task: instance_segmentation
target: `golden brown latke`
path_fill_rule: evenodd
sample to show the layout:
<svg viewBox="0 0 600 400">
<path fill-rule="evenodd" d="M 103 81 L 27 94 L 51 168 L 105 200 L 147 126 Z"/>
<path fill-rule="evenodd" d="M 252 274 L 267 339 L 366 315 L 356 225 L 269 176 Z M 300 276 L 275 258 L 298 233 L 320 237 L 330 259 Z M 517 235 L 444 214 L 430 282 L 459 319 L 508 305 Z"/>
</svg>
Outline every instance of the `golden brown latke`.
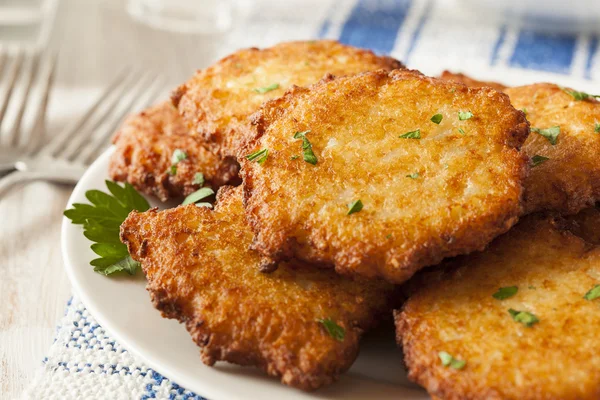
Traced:
<svg viewBox="0 0 600 400">
<path fill-rule="evenodd" d="M 574 215 L 566 216 L 558 220 L 558 222 L 562 228 L 568 230 L 577 236 L 592 244 L 600 245 L 600 209 L 596 207 L 597 208 L 587 208 Z"/>
<path fill-rule="evenodd" d="M 510 96 L 514 108 L 525 110 L 532 128 L 546 129 L 556 126 L 561 127 L 556 146 L 552 144 L 544 137 L 532 131 L 522 150 L 530 157 L 542 156 L 550 159 L 533 168 L 525 184 L 524 209 L 526 213 L 545 210 L 558 212 L 564 214 L 573 214 L 600 201 L 600 164 L 597 158 L 600 153 L 600 131 L 596 132 L 596 124 L 600 123 L 600 102 L 591 98 L 580 102 L 566 92 L 573 90 L 548 83 L 537 84 L 501 89 Z M 499 85 L 492 82 L 479 82 L 461 74 L 456 75 L 444 72 L 443 79 L 457 80 L 469 86 L 475 87 Z"/>
<path fill-rule="evenodd" d="M 286 264 L 273 274 L 264 274 L 258 271 L 259 255 L 249 249 L 253 235 L 245 221 L 240 188 L 226 187 L 220 190 L 215 211 L 191 205 L 163 211 L 152 210 L 145 213 L 131 213 L 120 229 L 122 241 L 127 244 L 132 257 L 140 262 L 148 280 L 147 288 L 154 304 L 165 317 L 177 319 L 184 324 L 194 340 L 201 348 L 202 360 L 210 366 L 220 359 L 242 365 L 255 365 L 285 383 L 308 391 L 330 383 L 350 367 L 357 355 L 359 340 L 363 333 L 390 311 L 393 286 L 383 281 L 352 280 L 336 275 L 333 271 L 323 270 L 295 262 Z M 345 330 L 344 339 L 338 340 L 328 334 L 320 319 L 331 319 Z"/>
<path fill-rule="evenodd" d="M 268 148 L 268 159 L 262 164 L 241 158 L 246 213 L 256 235 L 253 246 L 264 255 L 278 261 L 296 257 L 306 261 L 332 265 L 341 273 L 383 277 L 392 282 L 401 283 L 422 267 L 437 263 L 444 258 L 481 249 L 496 236 L 511 228 L 521 211 L 520 200 L 527 162 L 518 150 L 528 134 L 528 126 L 523 113 L 512 108 L 507 96 L 491 89 L 470 89 L 465 86 L 423 76 L 413 71 L 397 70 L 390 73 L 381 71 L 322 81 L 309 89 L 295 88 L 281 98 L 268 102 L 255 117 L 257 136 L 246 147 L 244 154 Z M 298 131 L 309 131 L 306 135 L 318 160 L 316 165 L 303 161 L 302 140 L 293 138 Z M 360 199 L 364 205 L 362 211 L 349 215 L 347 204 Z M 420 129 L 421 139 L 405 139 L 398 136 Z M 458 112 L 473 112 L 473 118 L 460 121 Z M 437 113 L 444 115 L 439 125 L 429 120 Z"/>
<path fill-rule="evenodd" d="M 215 153 L 234 157 L 245 140 L 248 130 L 247 117 L 257 110 L 264 101 L 281 96 L 292 85 L 305 86 L 316 82 L 327 74 L 342 75 L 350 75 L 361 72 L 381 69 L 390 70 L 404 67 L 400 62 L 389 57 L 379 56 L 368 50 L 347 46 L 331 40 L 280 43 L 270 48 L 263 49 L 251 48 L 238 51 L 203 70 L 199 70 L 193 78 L 174 92 L 173 101 L 189 125 L 210 147 Z M 274 89 L 263 93 L 258 93 L 262 90 Z"/>
<path fill-rule="evenodd" d="M 531 214 L 506 234 L 495 240 L 485 251 L 460 258 L 415 277 L 420 283 L 414 286 L 412 296 L 395 315 L 398 341 L 403 347 L 410 378 L 426 388 L 433 398 L 447 400 L 501 399 L 506 400 L 595 400 L 600 398 L 600 338 L 597 333 L 600 322 L 600 299 L 590 300 L 584 299 L 585 294 L 600 283 L 600 248 L 562 230 L 549 218 Z M 509 309 L 531 313 L 540 321 L 530 326 L 512 319 Z M 462 370 L 442 365 L 439 352 L 447 352 L 456 359 L 466 361 Z M 499 288 L 517 286 L 518 290 L 514 296 L 501 300 L 491 297 Z"/>
<path fill-rule="evenodd" d="M 453 73 L 446 70 L 440 75 L 440 79 L 458 82 L 470 87 L 490 87 L 496 90 L 503 91 L 508 87 L 500 83 L 489 81 L 479 81 L 461 73 Z"/>
<path fill-rule="evenodd" d="M 109 168 L 110 179 L 129 182 L 137 189 L 149 195 L 154 195 L 163 201 L 175 197 L 185 196 L 199 189 L 199 185 L 193 183 L 195 174 L 201 172 L 209 185 L 215 189 L 227 183 L 237 183 L 239 179 L 237 175 L 239 166 L 234 158 L 218 156 L 204 148 L 201 140 L 189 132 L 175 108 L 168 101 L 149 108 L 138 114 L 129 116 L 115 135 L 113 139 L 116 148 L 111 157 Z M 172 162 L 172 155 L 177 148 L 187 153 L 187 159 L 180 161 L 177 165 L 176 172 L 173 176 L 169 172 Z"/>
<path fill-rule="evenodd" d="M 534 167 L 525 183 L 524 207 L 526 213 L 544 210 L 556 211 L 565 214 L 573 214 L 584 208 L 593 206 L 595 202 L 600 200 L 600 163 L 598 159 L 600 152 L 600 134 L 595 132 L 596 124 L 600 123 L 600 102 L 593 100 L 577 101 L 557 85 L 544 83 L 505 89 L 515 109 L 526 109 L 526 116 L 532 128 L 546 129 L 559 125 L 560 129 L 556 145 L 552 145 L 548 139 L 532 131 L 522 150 L 530 157 L 542 156 L 550 159 Z"/>
</svg>

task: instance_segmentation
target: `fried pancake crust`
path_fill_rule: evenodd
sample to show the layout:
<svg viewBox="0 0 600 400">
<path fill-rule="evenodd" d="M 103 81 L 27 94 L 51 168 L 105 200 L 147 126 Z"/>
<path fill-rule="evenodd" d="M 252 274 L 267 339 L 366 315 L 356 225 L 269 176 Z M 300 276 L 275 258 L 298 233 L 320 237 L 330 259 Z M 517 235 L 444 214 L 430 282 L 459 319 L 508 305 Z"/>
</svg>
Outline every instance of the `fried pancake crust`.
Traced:
<svg viewBox="0 0 600 400">
<path fill-rule="evenodd" d="M 440 75 L 440 79 L 458 82 L 470 87 L 490 87 L 496 90 L 503 91 L 508 87 L 500 83 L 489 81 L 479 81 L 461 73 L 453 73 L 446 70 Z"/>
<path fill-rule="evenodd" d="M 141 262 L 148 281 L 147 288 L 154 304 L 164 317 L 177 319 L 184 324 L 194 340 L 201 348 L 202 360 L 210 366 L 220 359 L 242 365 L 254 365 L 279 378 L 285 384 L 306 390 L 311 390 L 330 383 L 350 367 L 357 355 L 360 336 L 384 315 L 390 312 L 393 286 L 383 281 L 352 280 L 338 276 L 332 271 L 315 268 L 296 262 L 286 264 L 273 274 L 264 274 L 258 271 L 259 255 L 249 249 L 253 235 L 244 218 L 240 188 L 224 187 L 220 190 L 215 211 L 191 205 L 159 212 L 154 210 L 143 213 L 132 212 L 120 229 L 122 241 L 127 244 L 132 257 Z M 318 320 L 329 318 L 345 329 L 345 338 L 339 341 L 330 336 Z"/>
<path fill-rule="evenodd" d="M 553 146 L 547 139 L 536 133 L 531 134 L 522 149 L 530 157 L 537 155 L 550 159 L 532 169 L 525 185 L 524 206 L 525 213 L 540 211 L 552 211 L 564 214 L 573 214 L 600 201 L 600 164 L 597 159 L 600 149 L 600 136 L 596 130 L 596 124 L 600 122 L 600 102 L 591 98 L 584 101 L 578 101 L 564 90 L 572 91 L 550 83 L 537 84 L 501 89 L 509 96 L 514 107 L 518 109 L 526 110 L 531 127 L 545 129 L 555 126 L 561 126 L 557 144 Z M 472 87 L 500 85 L 492 82 L 480 82 L 461 74 L 452 74 L 445 71 L 441 78 L 458 81 Z"/>
<path fill-rule="evenodd" d="M 546 129 L 555 126 L 560 126 L 560 132 L 556 145 L 552 145 L 546 138 L 532 131 L 523 148 L 524 152 L 531 157 L 538 155 L 549 158 L 549 160 L 533 168 L 525 184 L 524 207 L 526 213 L 545 210 L 554 211 L 564 214 L 574 214 L 600 200 L 600 163 L 597 158 L 600 153 L 600 134 L 595 132 L 595 124 L 600 122 L 600 102 L 593 100 L 577 101 L 557 85 L 545 83 L 505 89 L 515 108 L 525 109 L 532 128 Z"/>
<path fill-rule="evenodd" d="M 113 139 L 116 148 L 111 157 L 109 168 L 109 174 L 113 180 L 130 183 L 137 189 L 147 194 L 155 196 L 164 201 L 170 198 L 185 196 L 200 188 L 199 185 L 193 183 L 195 174 L 199 172 L 203 174 L 207 182 L 215 189 L 227 183 L 238 183 L 238 165 L 235 159 L 216 155 L 205 148 L 198 137 L 191 135 L 180 117 L 176 108 L 168 101 L 149 108 L 141 113 L 129 116 L 115 135 Z M 179 161 L 175 175 L 168 174 L 172 163 L 171 159 L 175 149 L 182 149 L 187 155 L 187 159 Z"/>
<path fill-rule="evenodd" d="M 327 74 L 342 75 L 350 75 L 361 72 L 381 69 L 390 70 L 404 67 L 400 62 L 389 57 L 379 56 L 368 50 L 360 49 L 329 40 L 303 41 L 282 43 L 266 49 L 251 48 L 238 51 L 203 70 L 199 70 L 193 78 L 175 91 L 172 98 L 186 122 L 215 153 L 227 156 L 235 156 L 248 135 L 248 124 L 247 117 L 257 110 L 264 101 L 281 96 L 292 85 L 305 86 L 316 82 Z M 262 94 L 255 91 L 261 88 L 268 88 L 275 84 L 279 86 L 275 89 Z"/>
<path fill-rule="evenodd" d="M 253 246 L 264 255 L 278 261 L 295 257 L 311 262 L 333 265 L 339 273 L 383 277 L 392 282 L 401 283 L 422 267 L 437 263 L 444 258 L 480 249 L 515 223 L 521 211 L 520 202 L 522 183 L 527 169 L 526 160 L 518 150 L 528 134 L 528 125 L 523 114 L 512 107 L 507 96 L 491 89 L 470 89 L 462 85 L 426 77 L 414 71 L 397 70 L 390 73 L 380 71 L 323 81 L 308 89 L 294 88 L 281 98 L 268 102 L 254 117 L 257 135 L 244 150 L 245 155 L 261 149 L 269 149 L 268 159 L 262 164 L 241 159 L 246 213 L 256 235 Z M 315 166 L 302 160 L 302 141 L 294 138 L 294 133 L 308 130 L 307 137 L 318 160 Z M 365 204 L 363 210 L 348 216 L 348 204 L 359 199 Z M 420 128 L 421 139 L 403 139 L 398 136 Z M 459 121 L 458 111 L 471 111 L 474 115 L 471 119 Z M 429 119 L 438 112 L 444 115 L 439 126 Z M 407 175 L 420 174 L 414 179 Z"/>
<path fill-rule="evenodd" d="M 533 214 L 525 218 L 506 234 L 497 239 L 483 253 L 475 253 L 454 261 L 451 268 L 438 268 L 419 275 L 411 297 L 395 315 L 398 343 L 403 346 L 410 378 L 426 388 L 433 398 L 448 400 L 501 399 L 508 400 L 591 400 L 600 398 L 600 341 L 597 328 L 600 324 L 600 302 L 585 300 L 584 295 L 600 282 L 600 247 L 591 244 L 558 227 L 552 219 Z M 508 311 L 512 309 L 534 313 L 540 322 L 530 327 L 513 320 Z M 438 355 L 442 350 L 468 363 L 461 371 L 443 366 Z M 499 287 L 519 286 L 517 294 L 503 301 L 492 297 Z"/>
</svg>

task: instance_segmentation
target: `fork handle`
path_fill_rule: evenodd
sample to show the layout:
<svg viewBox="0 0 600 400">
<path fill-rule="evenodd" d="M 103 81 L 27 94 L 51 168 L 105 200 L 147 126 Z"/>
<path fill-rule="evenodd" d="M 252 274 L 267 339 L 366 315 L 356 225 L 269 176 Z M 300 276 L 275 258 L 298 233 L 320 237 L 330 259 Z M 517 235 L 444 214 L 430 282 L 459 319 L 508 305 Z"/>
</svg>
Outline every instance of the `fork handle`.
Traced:
<svg viewBox="0 0 600 400">
<path fill-rule="evenodd" d="M 69 184 L 73 185 L 80 179 L 84 171 L 80 168 L 65 168 L 67 169 L 40 171 L 41 170 L 27 171 L 15 171 L 7 175 L 0 179 L 0 199 L 6 195 L 9 191 L 17 185 L 23 185 L 33 181 L 42 180 L 56 183 Z"/>
</svg>

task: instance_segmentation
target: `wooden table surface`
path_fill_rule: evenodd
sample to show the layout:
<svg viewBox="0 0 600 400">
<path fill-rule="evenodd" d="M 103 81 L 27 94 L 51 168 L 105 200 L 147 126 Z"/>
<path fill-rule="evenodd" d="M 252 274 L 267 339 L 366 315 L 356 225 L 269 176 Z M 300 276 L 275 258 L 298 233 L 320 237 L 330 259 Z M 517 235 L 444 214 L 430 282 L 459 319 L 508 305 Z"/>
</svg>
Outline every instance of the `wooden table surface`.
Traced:
<svg viewBox="0 0 600 400">
<path fill-rule="evenodd" d="M 60 250 L 60 225 L 64 208 L 72 188 L 44 183 L 34 183 L 16 190 L 0 201 L 0 340 L 0 399 L 18 398 L 33 377 L 52 343 L 57 324 L 62 316 L 71 293 L 71 288 L 63 268 Z M 192 74 L 194 70 L 212 61 L 218 54 L 215 50 L 220 38 L 193 37 L 154 31 L 131 20 L 124 10 L 124 1 L 65 0 L 60 3 L 53 32 L 49 41 L 51 47 L 60 50 L 56 82 L 58 91 L 52 99 L 51 110 L 60 110 L 60 113 L 50 112 L 48 119 L 48 131 L 58 129 L 70 118 L 76 117 L 76 111 L 60 109 L 61 96 L 67 96 L 70 90 L 102 86 L 114 76 L 118 69 L 126 65 L 147 66 L 164 74 L 173 86 Z"/>
</svg>

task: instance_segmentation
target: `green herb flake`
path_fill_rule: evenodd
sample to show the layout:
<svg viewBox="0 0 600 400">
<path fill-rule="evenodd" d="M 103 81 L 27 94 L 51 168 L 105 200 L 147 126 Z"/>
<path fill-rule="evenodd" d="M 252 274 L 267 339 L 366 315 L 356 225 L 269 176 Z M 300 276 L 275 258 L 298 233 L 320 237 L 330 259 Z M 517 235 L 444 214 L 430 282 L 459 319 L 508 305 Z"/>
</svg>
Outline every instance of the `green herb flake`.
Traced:
<svg viewBox="0 0 600 400">
<path fill-rule="evenodd" d="M 187 155 L 183 150 L 179 149 L 175 149 L 171 158 L 171 162 L 174 166 L 175 165 L 181 161 L 187 159 L 188 156 Z"/>
<path fill-rule="evenodd" d="M 268 149 L 262 149 L 257 151 L 250 154 L 246 155 L 246 159 L 250 161 L 256 161 L 257 163 L 262 165 L 267 159 L 268 155 Z"/>
<path fill-rule="evenodd" d="M 590 290 L 585 294 L 584 299 L 591 301 L 596 299 L 599 298 L 600 298 L 600 285 L 596 285 L 595 287 Z"/>
<path fill-rule="evenodd" d="M 511 308 L 511 309 L 507 310 L 512 317 L 514 321 L 519 322 L 523 324 L 528 327 L 530 327 L 539 322 L 539 319 L 533 314 L 529 312 L 525 311 L 518 311 Z"/>
<path fill-rule="evenodd" d="M 350 215 L 357 212 L 361 211 L 363 208 L 363 204 L 361 200 L 360 199 L 352 202 L 347 205 L 348 206 L 348 210 L 347 215 Z"/>
<path fill-rule="evenodd" d="M 596 133 L 600 133 L 600 123 L 597 123 L 596 121 L 594 128 L 594 132 Z"/>
<path fill-rule="evenodd" d="M 441 114 L 436 114 L 432 116 L 430 120 L 434 123 L 439 125 L 443 118 L 443 115 Z"/>
<path fill-rule="evenodd" d="M 531 164 L 532 167 L 535 167 L 549 160 L 549 158 L 547 157 L 542 156 L 538 155 L 534 155 L 531 159 L 532 163 Z"/>
<path fill-rule="evenodd" d="M 386 239 L 392 239 L 392 234 L 388 234 L 387 236 L 386 234 Z"/>
<path fill-rule="evenodd" d="M 322 325 L 330 336 L 336 340 L 342 342 L 345 336 L 345 329 L 336 323 L 330 318 L 323 319 L 319 319 L 318 322 L 322 324 Z"/>
<path fill-rule="evenodd" d="M 126 183 L 122 186 L 114 182 L 106 180 L 106 185 L 110 194 L 99 190 L 90 190 L 85 193 L 86 198 L 92 204 L 74 203 L 71 208 L 64 211 L 64 215 L 74 224 L 83 225 L 83 235 L 94 243 L 91 248 L 100 258 L 93 259 L 90 263 L 94 267 L 94 271 L 104 275 L 109 275 L 119 272 L 125 272 L 132 275 L 139 269 L 139 264 L 130 257 L 126 245 L 120 242 L 119 236 L 120 226 L 131 211 L 136 210 L 140 212 L 147 211 L 150 207 L 149 203 L 130 184 Z"/>
<path fill-rule="evenodd" d="M 416 179 L 420 177 L 418 176 L 420 176 L 418 172 L 414 172 L 416 173 L 409 174 L 404 177 L 407 177 L 412 179 Z"/>
<path fill-rule="evenodd" d="M 461 128 L 458 128 L 458 132 L 462 135 L 464 136 L 465 135 L 465 131 Z"/>
<path fill-rule="evenodd" d="M 399 138 L 412 139 L 421 139 L 421 136 L 420 129 L 416 129 L 418 130 L 408 132 L 399 136 Z"/>
<path fill-rule="evenodd" d="M 600 95 L 592 95 L 585 92 L 573 90 L 564 87 L 560 87 L 563 91 L 571 96 L 577 101 L 583 101 L 592 98 L 599 98 L 600 96 Z"/>
<path fill-rule="evenodd" d="M 296 160 L 300 158 L 300 156 L 296 155 L 292 156 L 289 158 L 292 160 Z"/>
<path fill-rule="evenodd" d="M 460 360 L 455 358 L 450 354 L 444 351 L 442 351 L 438 353 L 439 357 L 443 366 L 450 367 L 459 370 L 464 368 L 466 364 L 466 360 Z"/>
<path fill-rule="evenodd" d="M 192 193 L 186 197 L 182 203 L 182 205 L 186 205 L 196 203 L 214 194 L 214 192 L 211 188 L 207 187 L 204 187 Z"/>
<path fill-rule="evenodd" d="M 173 165 L 169 167 L 166 172 L 169 175 L 176 175 L 177 171 L 177 166 L 175 165 Z"/>
<path fill-rule="evenodd" d="M 195 185 L 203 186 L 205 181 L 204 175 L 201 173 L 199 172 L 194 175 L 194 178 L 192 183 Z"/>
<path fill-rule="evenodd" d="M 318 161 L 312 149 L 312 145 L 308 139 L 306 138 L 306 134 L 312 132 L 309 130 L 305 130 L 307 131 L 296 132 L 293 137 L 295 139 L 302 139 L 303 158 L 305 162 L 309 163 L 313 165 L 316 165 Z"/>
<path fill-rule="evenodd" d="M 260 94 L 264 94 L 277 89 L 280 87 L 279 83 L 274 83 L 270 85 L 265 87 L 261 87 L 253 89 L 253 91 Z"/>
<path fill-rule="evenodd" d="M 540 135 L 545 137 L 552 145 L 556 145 L 557 144 L 557 140 L 560 133 L 560 126 L 556 126 L 549 128 L 545 129 L 535 128 L 531 128 L 531 131 L 540 134 Z"/>
<path fill-rule="evenodd" d="M 198 207 L 203 207 L 212 209 L 213 207 L 214 206 L 210 203 L 206 202 L 199 202 L 194 204 Z"/>
<path fill-rule="evenodd" d="M 527 109 L 526 108 L 522 108 L 521 110 L 525 115 L 526 117 L 528 114 Z"/>
<path fill-rule="evenodd" d="M 460 121 L 471 119 L 474 115 L 473 113 L 469 111 L 465 112 L 459 111 L 458 113 L 458 117 Z"/>
<path fill-rule="evenodd" d="M 532 290 L 536 290 L 536 287 L 531 285 L 527 287 L 529 288 L 528 289 Z"/>
<path fill-rule="evenodd" d="M 511 286 L 509 287 L 503 287 L 499 288 L 497 292 L 492 295 L 495 299 L 502 300 L 512 297 L 518 292 L 518 287 L 516 286 Z"/>
</svg>

